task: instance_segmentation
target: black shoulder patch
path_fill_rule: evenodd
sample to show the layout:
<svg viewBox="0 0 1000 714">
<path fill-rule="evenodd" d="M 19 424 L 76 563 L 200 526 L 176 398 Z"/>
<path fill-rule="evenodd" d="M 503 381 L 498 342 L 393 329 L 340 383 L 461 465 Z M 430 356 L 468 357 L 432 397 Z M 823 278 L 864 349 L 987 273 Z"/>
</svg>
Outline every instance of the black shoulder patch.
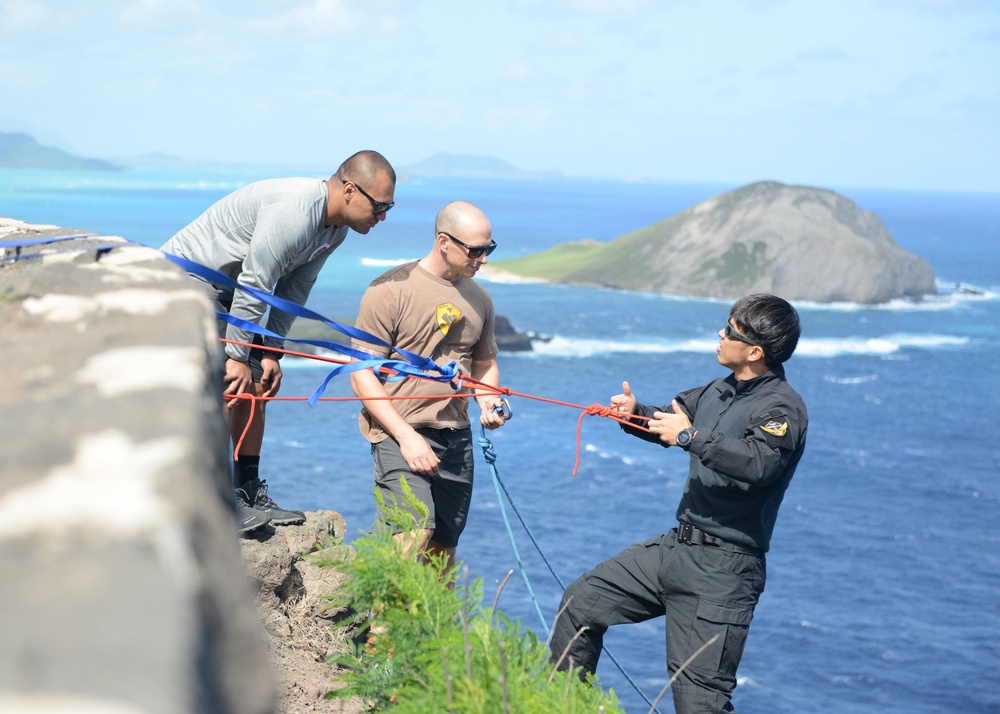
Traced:
<svg viewBox="0 0 1000 714">
<path fill-rule="evenodd" d="M 771 448 L 790 449 L 794 448 L 793 437 L 789 432 L 789 424 L 786 414 L 771 412 L 760 416 L 754 428 L 760 430 L 765 441 Z"/>
<path fill-rule="evenodd" d="M 769 419 L 758 425 L 762 431 L 774 437 L 781 438 L 786 436 L 788 429 L 788 421 L 783 417 L 773 419 Z"/>
</svg>

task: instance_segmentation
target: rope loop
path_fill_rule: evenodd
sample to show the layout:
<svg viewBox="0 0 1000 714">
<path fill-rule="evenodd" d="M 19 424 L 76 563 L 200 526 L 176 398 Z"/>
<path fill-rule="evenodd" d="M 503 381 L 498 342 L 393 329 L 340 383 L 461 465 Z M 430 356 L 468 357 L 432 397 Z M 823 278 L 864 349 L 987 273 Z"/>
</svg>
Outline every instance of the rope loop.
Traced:
<svg viewBox="0 0 1000 714">
<path fill-rule="evenodd" d="M 483 451 L 485 460 L 492 466 L 496 462 L 497 456 L 491 440 L 486 436 L 484 431 L 479 438 L 479 444 Z"/>
</svg>

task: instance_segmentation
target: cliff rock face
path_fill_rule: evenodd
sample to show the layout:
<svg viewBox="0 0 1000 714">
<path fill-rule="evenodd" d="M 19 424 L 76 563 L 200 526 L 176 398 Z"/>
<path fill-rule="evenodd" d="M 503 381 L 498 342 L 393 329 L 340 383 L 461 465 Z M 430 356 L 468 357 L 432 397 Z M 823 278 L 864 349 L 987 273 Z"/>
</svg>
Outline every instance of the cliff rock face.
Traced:
<svg viewBox="0 0 1000 714">
<path fill-rule="evenodd" d="M 336 687 L 336 668 L 327 662 L 328 658 L 351 647 L 351 640 L 358 635 L 355 621 L 363 614 L 332 606 L 328 596 L 335 595 L 345 576 L 334 568 L 321 567 L 310 560 L 309 555 L 323 550 L 333 560 L 353 558 L 353 548 L 341 544 L 346 528 L 345 520 L 334 511 L 311 511 L 306 513 L 306 522 L 300 526 L 264 527 L 243 538 L 240 543 L 242 556 L 255 591 L 259 617 L 268 639 L 278 697 L 276 714 L 360 714 L 366 710 L 364 703 L 356 699 L 324 699 L 325 694 Z"/>
<path fill-rule="evenodd" d="M 545 253 L 497 266 L 515 273 L 564 282 L 592 284 L 633 290 L 718 298 L 735 298 L 755 292 L 769 292 L 790 299 L 825 303 L 842 301 L 869 304 L 936 293 L 934 272 L 928 262 L 900 248 L 879 218 L 832 191 L 763 181 L 714 197 L 675 216 L 605 244 L 579 243 L 564 247 L 566 260 L 545 260 Z M 532 257 L 537 265 L 547 262 L 554 275 L 531 270 Z M 560 271 L 559 264 L 570 266 Z"/>
</svg>

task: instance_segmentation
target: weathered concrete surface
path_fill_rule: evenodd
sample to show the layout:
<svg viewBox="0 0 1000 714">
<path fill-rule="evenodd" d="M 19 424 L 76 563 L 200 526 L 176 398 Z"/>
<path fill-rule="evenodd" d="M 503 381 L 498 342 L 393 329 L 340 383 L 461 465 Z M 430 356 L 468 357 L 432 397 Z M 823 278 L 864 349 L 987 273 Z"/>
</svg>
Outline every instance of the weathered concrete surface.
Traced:
<svg viewBox="0 0 1000 714">
<path fill-rule="evenodd" d="M 0 484 L 0 618 L 0 710 L 71 712 L 270 712 L 275 710 L 275 692 L 265 640 L 256 615 L 229 506 L 228 457 L 220 404 L 214 317 L 203 294 L 157 251 L 103 235 L 20 249 L 0 248 Z M 0 217 L 0 241 L 76 233 L 52 227 L 31 227 Z"/>
</svg>

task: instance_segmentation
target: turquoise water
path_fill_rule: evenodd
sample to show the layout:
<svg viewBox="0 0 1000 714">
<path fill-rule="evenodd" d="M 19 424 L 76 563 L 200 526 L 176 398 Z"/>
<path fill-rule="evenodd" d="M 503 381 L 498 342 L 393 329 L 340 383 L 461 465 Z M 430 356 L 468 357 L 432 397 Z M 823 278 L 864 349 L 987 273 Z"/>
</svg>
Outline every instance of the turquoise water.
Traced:
<svg viewBox="0 0 1000 714">
<path fill-rule="evenodd" d="M 931 261 L 944 294 L 919 303 L 901 302 L 879 307 L 799 305 L 805 334 L 786 371 L 811 410 L 809 447 L 782 507 L 770 553 L 768 586 L 756 614 L 736 691 L 737 709 L 744 712 L 1000 712 L 1000 444 L 1000 398 L 994 384 L 1000 338 L 1000 196 L 837 190 L 883 219 L 903 247 Z M 502 383 L 514 391 L 580 404 L 605 403 L 627 378 L 640 399 L 657 404 L 720 373 L 713 350 L 730 303 L 561 286 L 484 282 L 502 313 L 517 327 L 552 337 L 530 354 L 501 354 Z M 573 477 L 578 410 L 515 397 L 513 421 L 491 435 L 501 476 L 546 554 L 566 582 L 623 547 L 669 529 L 687 470 L 685 458 L 625 436 L 609 421 L 584 417 L 579 473 Z M 458 197 L 481 205 L 493 222 L 498 258 L 528 253 L 568 239 L 608 239 L 659 220 L 731 187 L 577 181 L 433 181 L 400 184 L 389 220 L 366 236 L 352 234 L 328 264 L 309 306 L 333 318 L 354 316 L 364 286 L 390 264 L 426 253 L 436 210 Z M 243 183 L 280 172 L 174 170 L 96 174 L 0 171 L 0 215 L 109 233 L 157 247 L 216 199 Z M 272 404 L 262 468 L 277 501 L 291 508 L 340 510 L 354 539 L 369 526 L 374 512 L 369 449 L 356 430 L 356 403 L 325 402 L 311 408 L 301 403 Z M 473 576 L 493 583 L 516 565 L 484 460 L 479 458 L 473 512 L 459 551 Z M 606 643 L 651 699 L 666 682 L 662 621 L 611 630 Z M 523 532 L 515 530 L 527 571 L 548 621 L 557 609 L 560 591 Z M 287 360 L 283 395 L 309 395 L 326 373 L 311 362 Z M 542 629 L 518 576 L 506 586 L 500 606 L 540 633 Z M 605 658 L 598 673 L 633 713 L 649 709 Z M 337 378 L 327 395 L 349 397 L 349 385 Z M 956 282 L 975 287 L 981 294 L 951 293 Z"/>
</svg>

